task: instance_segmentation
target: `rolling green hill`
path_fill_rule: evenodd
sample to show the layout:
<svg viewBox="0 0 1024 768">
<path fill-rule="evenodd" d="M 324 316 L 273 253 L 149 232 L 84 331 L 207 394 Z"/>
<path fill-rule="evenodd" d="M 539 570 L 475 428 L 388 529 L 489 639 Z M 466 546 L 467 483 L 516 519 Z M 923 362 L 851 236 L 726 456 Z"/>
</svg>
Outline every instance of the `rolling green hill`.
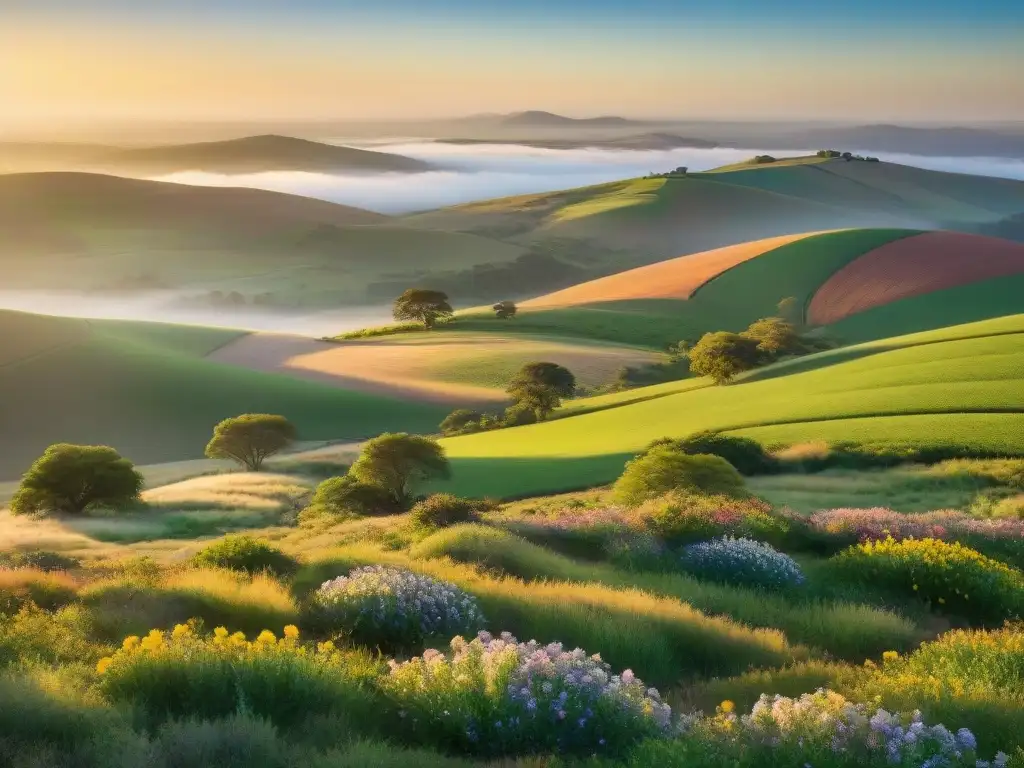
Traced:
<svg viewBox="0 0 1024 768">
<path fill-rule="evenodd" d="M 47 318 L 0 310 L 0 422 L 0 477 L 13 480 L 52 442 L 108 443 L 139 464 L 201 457 L 214 425 L 221 419 L 244 412 L 277 412 L 295 421 L 304 440 L 363 438 L 391 429 L 433 430 L 450 408 L 360 393 L 271 373 L 263 373 L 207 361 L 204 355 L 240 336 L 237 331 L 158 324 Z"/>
<path fill-rule="evenodd" d="M 951 330 L 931 336 L 894 338 L 857 357 L 857 347 L 821 354 L 822 367 L 811 368 L 814 358 L 802 360 L 803 369 L 784 376 L 770 376 L 767 368 L 753 379 L 722 388 L 693 381 L 660 385 L 657 398 L 637 401 L 644 389 L 618 395 L 626 404 L 602 401 L 603 409 L 535 425 L 444 440 L 454 467 L 454 478 L 446 487 L 465 495 L 494 496 L 534 494 L 606 483 L 618 476 L 625 461 L 653 439 L 711 429 L 748 434 L 771 443 L 792 443 L 816 439 L 896 442 L 913 446 L 953 444 L 1017 454 L 1024 453 L 1024 315 Z M 585 408 L 588 402 L 579 400 L 573 407 Z"/>
<path fill-rule="evenodd" d="M 414 230 L 380 214 L 309 198 L 251 189 L 211 188 L 79 173 L 0 174 L 0 262 L 4 266 L 5 288 L 96 289 L 121 288 L 160 288 L 237 291 L 248 298 L 269 292 L 270 303 L 286 306 L 367 303 L 368 285 L 397 277 L 412 282 L 429 269 L 463 269 L 483 261 L 498 262 L 514 260 L 526 251 L 522 245 L 501 243 L 464 233 Z"/>
</svg>

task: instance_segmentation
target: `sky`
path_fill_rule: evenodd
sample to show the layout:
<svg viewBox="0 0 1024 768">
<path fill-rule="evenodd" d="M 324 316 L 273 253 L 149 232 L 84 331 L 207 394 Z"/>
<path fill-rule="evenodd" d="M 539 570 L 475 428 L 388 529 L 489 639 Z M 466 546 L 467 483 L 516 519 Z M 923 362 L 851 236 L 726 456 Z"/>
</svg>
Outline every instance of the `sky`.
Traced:
<svg viewBox="0 0 1024 768">
<path fill-rule="evenodd" d="M 1024 120 L 1024 2 L 1009 0 L 567 0 L 47 0 L 0 0 L 0 126 L 99 120 L 320 120 L 439 118 L 479 113 L 542 109 L 577 116 L 612 114 L 653 118 L 967 122 Z"/>
</svg>

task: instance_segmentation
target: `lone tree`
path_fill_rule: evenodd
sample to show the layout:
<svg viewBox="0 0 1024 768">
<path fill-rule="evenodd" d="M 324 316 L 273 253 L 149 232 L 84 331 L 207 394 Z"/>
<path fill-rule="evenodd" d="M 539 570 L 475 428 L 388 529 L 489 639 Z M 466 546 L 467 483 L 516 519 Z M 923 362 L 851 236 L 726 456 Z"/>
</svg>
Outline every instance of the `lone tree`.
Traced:
<svg viewBox="0 0 1024 768">
<path fill-rule="evenodd" d="M 502 319 L 511 319 L 515 317 L 517 312 L 517 307 L 515 303 L 511 301 L 502 301 L 493 305 L 492 308 L 497 318 Z"/>
<path fill-rule="evenodd" d="M 532 411 L 538 421 L 542 421 L 561 405 L 561 396 L 559 390 L 555 387 L 547 384 L 531 381 L 514 382 L 507 392 L 514 398 L 516 407 L 522 410 Z"/>
<path fill-rule="evenodd" d="M 758 348 L 758 341 L 739 334 L 727 332 L 714 332 L 705 334 L 689 353 L 690 369 L 694 374 L 711 376 L 718 385 L 726 383 L 739 373 L 752 369 L 758 365 L 762 356 Z"/>
<path fill-rule="evenodd" d="M 297 431 L 294 425 L 283 416 L 267 414 L 244 414 L 239 416 L 225 419 L 215 427 L 213 437 L 206 447 L 205 454 L 208 458 L 221 459 L 231 459 L 245 466 L 249 471 L 258 472 L 266 458 L 275 454 L 288 447 L 297 437 Z"/>
<path fill-rule="evenodd" d="M 561 397 L 569 397 L 574 393 L 576 385 L 575 376 L 566 368 L 558 364 L 550 362 L 533 362 L 524 364 L 509 386 L 509 390 L 525 385 L 539 385 L 552 388 Z"/>
<path fill-rule="evenodd" d="M 453 311 L 447 296 L 444 292 L 427 289 L 415 288 L 410 288 L 395 300 L 393 308 L 393 316 L 396 320 L 422 322 L 425 328 L 430 329 L 439 321 L 446 321 L 452 317 Z"/>
<path fill-rule="evenodd" d="M 366 442 L 359 457 L 349 470 L 349 475 L 363 483 L 383 489 L 400 508 L 408 508 L 414 499 L 414 491 L 417 486 L 430 479 L 445 479 L 451 476 L 450 466 L 443 447 L 430 438 L 402 433 L 385 433 Z"/>
<path fill-rule="evenodd" d="M 62 443 L 51 445 L 34 463 L 23 477 L 18 490 L 11 503 L 11 511 L 15 514 L 58 513 L 65 514 L 81 514 L 91 507 L 123 508 L 137 501 L 143 485 L 142 475 L 134 469 L 133 464 L 109 446 L 85 446 Z"/>
<path fill-rule="evenodd" d="M 803 351 L 804 347 L 801 338 L 793 325 L 780 317 L 769 317 L 760 319 L 751 324 L 741 335 L 747 338 L 757 341 L 759 351 L 768 358 L 773 359 L 782 355 L 797 354 Z"/>
</svg>

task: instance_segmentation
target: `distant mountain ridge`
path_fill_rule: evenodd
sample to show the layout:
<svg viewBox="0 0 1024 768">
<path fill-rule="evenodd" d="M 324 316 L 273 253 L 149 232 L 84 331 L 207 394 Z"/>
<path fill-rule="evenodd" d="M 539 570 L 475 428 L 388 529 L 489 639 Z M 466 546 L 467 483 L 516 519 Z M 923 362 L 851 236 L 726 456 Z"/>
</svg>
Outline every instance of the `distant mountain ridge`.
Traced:
<svg viewBox="0 0 1024 768">
<path fill-rule="evenodd" d="M 497 122 L 504 126 L 553 127 L 579 127 L 620 128 L 630 126 L 644 125 L 645 121 L 638 121 L 616 116 L 601 116 L 589 118 L 574 118 L 545 111 L 537 110 L 529 110 L 510 114 L 497 116 Z"/>
<path fill-rule="evenodd" d="M 573 149 L 586 148 L 648 150 L 661 150 L 683 148 L 714 148 L 719 146 L 716 142 L 698 138 L 685 137 L 667 133 L 652 132 L 615 138 L 547 139 L 492 139 L 470 138 L 437 139 L 436 142 L 459 145 L 473 145 L 488 144 L 525 146 L 550 149 Z"/>
</svg>

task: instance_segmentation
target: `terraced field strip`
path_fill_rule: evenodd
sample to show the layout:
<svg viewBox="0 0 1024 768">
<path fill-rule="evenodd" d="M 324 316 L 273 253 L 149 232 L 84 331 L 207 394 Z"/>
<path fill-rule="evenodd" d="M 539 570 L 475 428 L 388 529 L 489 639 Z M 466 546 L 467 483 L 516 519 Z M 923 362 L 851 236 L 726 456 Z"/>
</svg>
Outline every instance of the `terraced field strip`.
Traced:
<svg viewBox="0 0 1024 768">
<path fill-rule="evenodd" d="M 992 278 L 1024 273 L 1024 244 L 993 238 L 954 232 L 930 232 L 888 243 L 864 254 L 837 271 L 815 293 L 808 307 L 808 320 L 813 324 L 824 325 L 835 323 L 854 314 L 902 299 Z"/>
</svg>

